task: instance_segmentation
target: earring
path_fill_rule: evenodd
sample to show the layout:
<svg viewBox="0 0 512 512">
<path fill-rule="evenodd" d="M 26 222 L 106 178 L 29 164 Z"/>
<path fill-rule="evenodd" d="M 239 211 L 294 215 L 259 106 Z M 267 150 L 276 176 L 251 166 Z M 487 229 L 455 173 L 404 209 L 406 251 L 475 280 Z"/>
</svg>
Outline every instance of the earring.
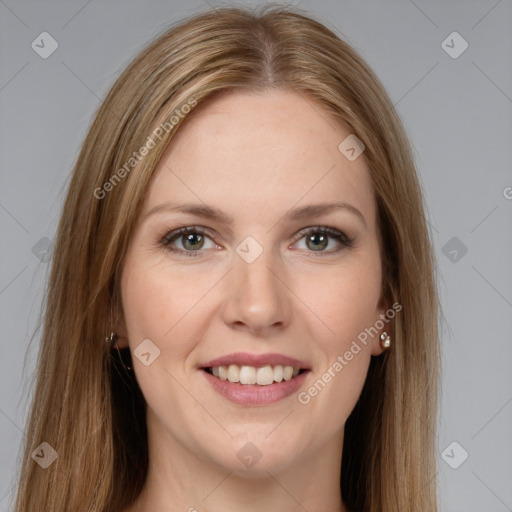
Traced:
<svg viewBox="0 0 512 512">
<path fill-rule="evenodd" d="M 122 359 L 120 351 L 118 346 L 117 345 L 117 335 L 113 332 L 111 332 L 110 335 L 105 338 L 105 342 L 110 344 L 111 351 L 114 348 L 116 348 L 118 353 L 119 358 L 123 367 L 128 370 L 132 370 L 132 367 L 125 365 Z"/>
<path fill-rule="evenodd" d="M 385 332 L 383 332 L 380 337 L 381 343 L 381 347 L 384 349 L 386 349 L 390 347 L 391 343 L 391 339 L 389 335 Z"/>
</svg>

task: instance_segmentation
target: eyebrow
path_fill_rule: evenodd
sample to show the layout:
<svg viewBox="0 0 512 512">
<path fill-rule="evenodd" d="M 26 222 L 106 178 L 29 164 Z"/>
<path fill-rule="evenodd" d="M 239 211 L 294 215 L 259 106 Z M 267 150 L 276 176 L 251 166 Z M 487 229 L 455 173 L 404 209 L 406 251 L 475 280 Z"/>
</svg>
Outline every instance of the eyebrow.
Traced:
<svg viewBox="0 0 512 512">
<path fill-rule="evenodd" d="M 180 204 L 168 201 L 154 207 L 144 215 L 144 219 L 161 212 L 176 212 L 189 214 L 204 218 L 215 220 L 228 226 L 233 225 L 233 218 L 221 210 L 205 204 L 186 203 Z M 365 227 L 367 227 L 366 219 L 360 211 L 350 204 L 343 202 L 338 203 L 326 203 L 309 205 L 289 211 L 280 219 L 286 221 L 300 221 L 308 218 L 317 217 L 331 213 L 335 211 L 342 210 L 348 211 L 356 216 L 361 220 Z"/>
</svg>

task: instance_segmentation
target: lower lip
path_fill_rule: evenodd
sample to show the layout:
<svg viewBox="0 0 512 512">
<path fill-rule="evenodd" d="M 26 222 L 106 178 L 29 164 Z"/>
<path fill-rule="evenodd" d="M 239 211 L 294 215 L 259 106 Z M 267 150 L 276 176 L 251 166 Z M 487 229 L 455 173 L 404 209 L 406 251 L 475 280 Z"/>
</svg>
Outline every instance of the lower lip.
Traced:
<svg viewBox="0 0 512 512">
<path fill-rule="evenodd" d="M 309 371 L 309 370 L 303 372 L 289 380 L 264 386 L 258 385 L 245 385 L 238 383 L 232 383 L 214 376 L 204 370 L 200 370 L 205 376 L 215 390 L 220 394 L 234 403 L 242 405 L 259 406 L 274 403 L 295 393 L 303 383 Z"/>
</svg>

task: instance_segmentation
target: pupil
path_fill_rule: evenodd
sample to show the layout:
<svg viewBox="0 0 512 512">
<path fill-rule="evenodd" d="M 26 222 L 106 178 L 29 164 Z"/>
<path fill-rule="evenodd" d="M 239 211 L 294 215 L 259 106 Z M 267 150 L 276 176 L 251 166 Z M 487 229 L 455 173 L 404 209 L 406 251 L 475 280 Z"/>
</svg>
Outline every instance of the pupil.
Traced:
<svg viewBox="0 0 512 512">
<path fill-rule="evenodd" d="M 187 247 L 187 243 L 188 244 L 193 246 L 190 248 L 194 248 L 194 239 L 199 239 L 199 242 L 203 241 L 202 240 L 202 235 L 200 234 L 190 234 L 186 235 L 185 247 Z"/>
<path fill-rule="evenodd" d="M 309 236 L 308 241 L 308 242 L 312 242 L 314 243 L 313 247 L 315 251 L 319 248 L 325 248 L 326 246 L 327 238 L 325 235 L 321 234 L 314 234 Z M 320 244 L 319 246 L 314 240 L 319 238 L 321 239 Z"/>
</svg>

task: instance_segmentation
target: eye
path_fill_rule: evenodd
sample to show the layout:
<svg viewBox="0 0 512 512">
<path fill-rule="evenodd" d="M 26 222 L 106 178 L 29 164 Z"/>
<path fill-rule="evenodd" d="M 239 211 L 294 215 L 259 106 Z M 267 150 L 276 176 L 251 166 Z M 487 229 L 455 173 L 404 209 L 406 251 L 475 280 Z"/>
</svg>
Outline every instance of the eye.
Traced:
<svg viewBox="0 0 512 512">
<path fill-rule="evenodd" d="M 306 251 L 317 253 L 313 256 L 324 256 L 340 252 L 344 247 L 347 248 L 352 247 L 353 239 L 349 239 L 343 232 L 327 227 L 314 227 L 303 230 L 298 234 L 301 236 L 300 240 L 305 239 Z M 339 245 L 333 249 L 325 250 L 329 245 L 330 239 L 335 240 Z"/>
<path fill-rule="evenodd" d="M 199 253 L 203 249 L 213 248 L 211 247 L 204 247 L 206 239 L 210 239 L 202 228 L 190 226 L 178 229 L 167 234 L 161 239 L 161 245 L 171 252 L 176 252 L 187 253 L 187 256 L 196 256 L 195 252 Z M 173 245 L 175 241 L 180 242 L 183 248 L 182 249 L 178 248 Z"/>
<path fill-rule="evenodd" d="M 160 241 L 160 245 L 170 252 L 183 254 L 190 257 L 202 256 L 200 251 L 218 247 L 208 236 L 207 231 L 200 227 L 194 226 L 188 226 L 169 232 L 162 237 Z M 299 241 L 305 239 L 306 248 L 307 252 L 315 253 L 314 256 L 324 256 L 331 255 L 340 251 L 344 248 L 352 247 L 353 240 L 349 239 L 344 233 L 335 229 L 327 227 L 314 227 L 305 229 L 298 233 Z M 334 240 L 338 243 L 338 247 L 331 248 L 326 251 L 325 249 L 330 246 L 330 239 Z M 210 240 L 213 245 L 209 247 L 205 247 L 205 240 Z M 182 248 L 175 246 L 176 241 L 180 243 Z"/>
</svg>

